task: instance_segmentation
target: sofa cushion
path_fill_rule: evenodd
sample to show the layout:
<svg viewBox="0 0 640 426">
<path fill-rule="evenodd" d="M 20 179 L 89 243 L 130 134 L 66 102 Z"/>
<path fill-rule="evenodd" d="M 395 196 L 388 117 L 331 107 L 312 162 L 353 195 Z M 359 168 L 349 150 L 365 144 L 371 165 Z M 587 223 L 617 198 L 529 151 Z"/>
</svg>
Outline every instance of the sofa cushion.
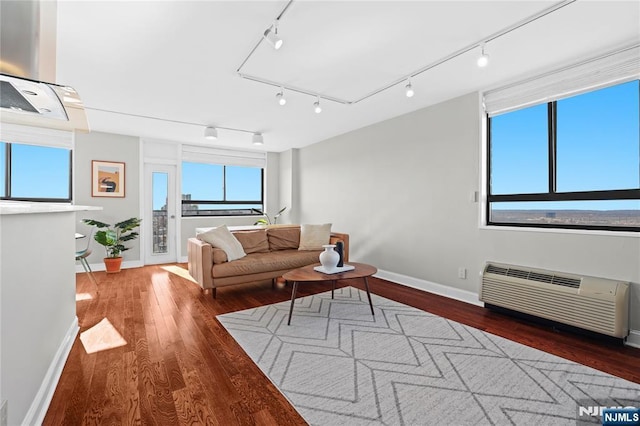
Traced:
<svg viewBox="0 0 640 426">
<path fill-rule="evenodd" d="M 212 247 L 212 259 L 214 264 L 218 264 L 226 262 L 228 262 L 228 259 L 227 255 L 225 251 L 217 247 Z"/>
<path fill-rule="evenodd" d="M 225 251 L 229 261 L 230 261 L 242 258 L 246 255 L 240 243 L 233 235 L 225 225 L 222 225 L 203 233 L 196 234 L 196 238 L 208 243 Z"/>
<path fill-rule="evenodd" d="M 267 229 L 267 234 L 269 245 L 269 250 L 274 251 L 296 249 L 299 247 L 300 239 L 300 227 L 295 226 L 293 227 L 276 227 Z"/>
<path fill-rule="evenodd" d="M 290 270 L 319 262 L 319 255 L 322 251 L 299 251 L 296 249 L 282 250 L 265 253 L 253 253 L 248 255 L 241 259 L 217 265 L 213 268 L 212 273 L 213 277 L 217 278 L 255 274 L 265 272 L 283 270 Z"/>
<path fill-rule="evenodd" d="M 266 229 L 250 231 L 235 231 L 233 234 L 242 246 L 246 254 L 269 252 L 269 244 Z"/>
<path fill-rule="evenodd" d="M 301 228 L 299 250 L 321 250 L 323 245 L 330 244 L 331 225 L 329 222 L 328 224 L 316 225 L 305 224 L 301 225 Z"/>
</svg>

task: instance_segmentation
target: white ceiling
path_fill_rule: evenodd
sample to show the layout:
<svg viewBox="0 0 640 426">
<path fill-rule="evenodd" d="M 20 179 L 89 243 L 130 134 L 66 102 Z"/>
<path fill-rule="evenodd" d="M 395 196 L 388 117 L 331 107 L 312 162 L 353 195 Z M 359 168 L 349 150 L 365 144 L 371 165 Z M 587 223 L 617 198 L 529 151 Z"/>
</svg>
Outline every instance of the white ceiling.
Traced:
<svg viewBox="0 0 640 426">
<path fill-rule="evenodd" d="M 275 99 L 278 88 L 239 77 L 236 71 L 288 1 L 58 1 L 57 83 L 72 85 L 81 94 L 93 130 L 224 147 L 255 149 L 249 133 L 220 129 L 218 141 L 203 140 L 204 125 L 263 132 L 266 141 L 263 150 L 276 152 L 304 146 L 474 91 L 484 90 L 640 41 L 640 2 L 578 0 L 487 43 L 491 64 L 483 70 L 476 66 L 478 47 L 412 78 L 416 96 L 405 98 L 403 82 L 350 106 L 324 100 L 322 114 L 313 113 L 313 96 L 285 91 L 287 105 L 279 106 Z M 279 33 L 285 44 L 276 52 L 266 41 L 261 43 L 242 68 L 241 72 L 312 92 L 354 101 L 480 41 L 554 5 L 554 1 L 293 1 L 280 22 Z"/>
</svg>

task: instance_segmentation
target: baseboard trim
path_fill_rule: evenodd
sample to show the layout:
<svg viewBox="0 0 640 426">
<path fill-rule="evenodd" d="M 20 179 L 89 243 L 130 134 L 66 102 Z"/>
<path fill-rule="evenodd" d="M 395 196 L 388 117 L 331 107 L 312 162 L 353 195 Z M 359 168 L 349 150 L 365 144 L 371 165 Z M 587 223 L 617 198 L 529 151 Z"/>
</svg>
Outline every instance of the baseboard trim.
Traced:
<svg viewBox="0 0 640 426">
<path fill-rule="evenodd" d="M 65 364 L 79 330 L 78 318 L 74 316 L 74 319 L 60 345 L 46 373 L 39 389 L 22 423 L 26 425 L 37 424 L 42 424 L 52 398 L 62 373 L 63 368 Z"/>
<path fill-rule="evenodd" d="M 134 261 L 123 261 L 121 267 L 123 269 L 136 268 L 143 267 L 144 263 L 140 260 Z M 90 264 L 91 270 L 96 272 L 99 271 L 105 271 L 106 268 L 103 262 L 96 264 Z M 76 264 L 75 269 L 76 273 L 82 273 L 86 272 L 81 264 Z"/>
<path fill-rule="evenodd" d="M 625 342 L 625 345 L 637 348 L 640 348 L 640 330 L 630 330 L 630 333 Z"/>
<path fill-rule="evenodd" d="M 468 291 L 412 277 L 392 272 L 379 269 L 375 276 L 382 279 L 413 288 L 429 292 L 478 306 L 484 306 L 484 304 L 478 300 L 478 294 Z"/>
</svg>

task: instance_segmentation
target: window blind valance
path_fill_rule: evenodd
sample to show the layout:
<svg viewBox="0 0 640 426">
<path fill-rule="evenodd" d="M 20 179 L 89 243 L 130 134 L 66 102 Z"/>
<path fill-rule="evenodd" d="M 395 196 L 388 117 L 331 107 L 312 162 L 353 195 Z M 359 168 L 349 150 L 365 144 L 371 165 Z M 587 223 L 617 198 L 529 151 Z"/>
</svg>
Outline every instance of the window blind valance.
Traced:
<svg viewBox="0 0 640 426">
<path fill-rule="evenodd" d="M 640 44 L 636 44 L 559 70 L 554 71 L 520 82 L 485 92 L 484 97 L 485 112 L 492 116 L 577 95 L 586 92 L 640 78 Z"/>
<path fill-rule="evenodd" d="M 0 123 L 0 142 L 43 146 L 69 149 L 73 149 L 73 132 L 67 131 L 22 125 L 10 123 Z"/>
<path fill-rule="evenodd" d="M 191 162 L 237 166 L 266 168 L 266 153 L 232 150 L 195 146 L 183 145 L 182 160 L 187 162 Z"/>
</svg>

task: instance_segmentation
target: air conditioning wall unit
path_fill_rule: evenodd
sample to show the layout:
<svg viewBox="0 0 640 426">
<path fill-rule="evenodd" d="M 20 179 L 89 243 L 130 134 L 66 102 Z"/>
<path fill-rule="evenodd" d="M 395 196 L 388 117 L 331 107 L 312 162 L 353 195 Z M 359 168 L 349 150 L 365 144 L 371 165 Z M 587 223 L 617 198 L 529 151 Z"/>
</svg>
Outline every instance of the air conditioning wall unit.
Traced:
<svg viewBox="0 0 640 426">
<path fill-rule="evenodd" d="M 487 262 L 483 271 L 480 295 L 480 300 L 488 307 L 496 306 L 538 317 L 605 335 L 624 339 L 628 335 L 629 283 L 615 280 L 557 272 L 520 266 Z"/>
</svg>

